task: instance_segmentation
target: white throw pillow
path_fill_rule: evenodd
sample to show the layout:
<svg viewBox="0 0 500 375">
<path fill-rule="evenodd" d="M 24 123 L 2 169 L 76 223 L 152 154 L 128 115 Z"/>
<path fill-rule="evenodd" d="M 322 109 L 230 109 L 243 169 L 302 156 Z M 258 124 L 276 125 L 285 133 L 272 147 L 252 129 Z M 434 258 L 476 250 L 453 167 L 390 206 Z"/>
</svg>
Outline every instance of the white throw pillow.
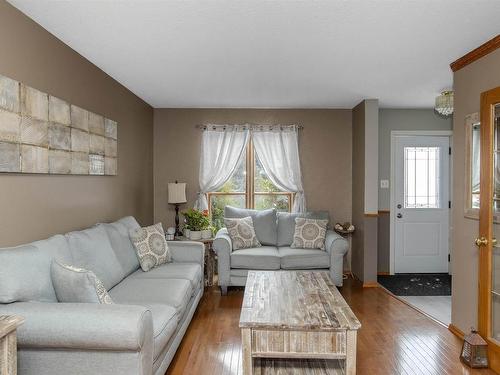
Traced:
<svg viewBox="0 0 500 375">
<path fill-rule="evenodd" d="M 153 268 L 165 263 L 171 262 L 171 255 L 165 237 L 164 231 L 161 223 L 156 224 L 148 227 L 134 229 L 129 232 L 130 238 L 136 250 L 142 270 L 146 272 Z"/>
<path fill-rule="evenodd" d="M 53 261 L 51 265 L 51 275 L 53 286 L 55 290 L 58 301 L 68 303 L 90 303 L 113 304 L 112 300 L 103 284 L 92 271 Z"/>
<path fill-rule="evenodd" d="M 224 221 L 230 237 L 232 241 L 233 250 L 249 248 L 261 247 L 261 245 L 257 238 L 254 228 L 252 217 L 248 216 L 243 218 L 225 218 Z"/>
<path fill-rule="evenodd" d="M 325 245 L 326 229 L 328 224 L 328 220 L 324 220 L 305 218 L 297 217 L 295 220 L 295 230 L 293 240 L 293 242 L 290 247 L 292 248 L 309 249 L 318 249 L 325 250 Z"/>
</svg>

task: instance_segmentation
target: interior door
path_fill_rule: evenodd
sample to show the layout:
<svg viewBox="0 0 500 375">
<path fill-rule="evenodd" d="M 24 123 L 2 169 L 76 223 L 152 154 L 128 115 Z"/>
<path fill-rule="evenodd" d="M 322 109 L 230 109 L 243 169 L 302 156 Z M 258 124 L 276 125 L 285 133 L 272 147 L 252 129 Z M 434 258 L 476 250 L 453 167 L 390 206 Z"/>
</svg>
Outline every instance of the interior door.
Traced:
<svg viewBox="0 0 500 375">
<path fill-rule="evenodd" d="M 500 372 L 500 245 L 496 239 L 500 239 L 500 225 L 499 221 L 500 205 L 500 87 L 481 94 L 481 139 L 480 192 L 479 237 L 475 240 L 479 248 L 479 273 L 478 326 L 479 332 L 489 345 L 490 366 L 496 371 Z"/>
<path fill-rule="evenodd" d="M 394 269 L 395 273 L 448 273 L 449 238 L 449 179 L 450 175 L 449 166 L 449 136 L 398 136 L 395 143 L 394 176 L 395 200 L 393 204 L 394 210 Z"/>
</svg>

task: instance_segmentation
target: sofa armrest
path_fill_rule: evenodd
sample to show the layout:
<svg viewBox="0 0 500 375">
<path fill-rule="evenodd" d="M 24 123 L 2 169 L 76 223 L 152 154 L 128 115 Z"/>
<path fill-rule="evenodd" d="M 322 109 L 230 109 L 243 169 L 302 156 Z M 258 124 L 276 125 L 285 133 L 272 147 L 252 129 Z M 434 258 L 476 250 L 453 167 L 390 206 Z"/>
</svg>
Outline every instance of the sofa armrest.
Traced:
<svg viewBox="0 0 500 375">
<path fill-rule="evenodd" d="M 19 348 L 66 349 L 128 351 L 143 352 L 152 358 L 153 340 L 153 325 L 151 312 L 147 308 L 140 306 L 109 304 L 77 303 L 54 303 L 20 302 L 0 306 L 0 315 L 18 315 L 25 318 L 25 323 L 18 328 L 17 333 Z"/>
<path fill-rule="evenodd" d="M 205 248 L 204 244 L 199 242 L 193 241 L 167 241 L 172 256 L 173 262 L 188 262 L 201 264 L 203 267 L 204 261 L 204 254 Z"/>
<path fill-rule="evenodd" d="M 349 248 L 349 242 L 343 237 L 334 231 L 328 230 L 326 234 L 325 243 L 326 250 L 330 255 L 330 276 L 335 285 L 339 286 L 343 286 L 343 267 L 344 255 L 348 252 Z"/>
<path fill-rule="evenodd" d="M 349 242 L 343 237 L 334 231 L 330 230 L 327 230 L 325 240 L 325 245 L 326 251 L 332 254 L 338 254 L 342 256 L 346 254 L 349 248 Z"/>
<path fill-rule="evenodd" d="M 218 232 L 213 243 L 213 248 L 216 253 L 218 257 L 218 268 L 219 284 L 222 288 L 224 294 L 230 282 L 230 257 L 232 250 L 232 241 L 230 237 L 226 228 L 221 228 Z"/>
</svg>

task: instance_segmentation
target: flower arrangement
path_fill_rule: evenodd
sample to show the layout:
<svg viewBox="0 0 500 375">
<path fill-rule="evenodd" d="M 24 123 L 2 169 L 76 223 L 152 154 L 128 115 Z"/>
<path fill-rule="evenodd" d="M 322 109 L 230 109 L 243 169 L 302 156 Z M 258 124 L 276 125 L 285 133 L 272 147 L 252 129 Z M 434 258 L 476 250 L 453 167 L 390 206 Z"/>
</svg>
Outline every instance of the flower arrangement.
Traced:
<svg viewBox="0 0 500 375">
<path fill-rule="evenodd" d="M 184 217 L 185 226 L 192 231 L 199 231 L 211 228 L 210 227 L 210 220 L 208 210 L 200 211 L 192 208 L 181 212 Z"/>
<path fill-rule="evenodd" d="M 334 228 L 337 232 L 342 233 L 353 233 L 355 230 L 355 226 L 348 222 L 346 222 L 342 224 L 338 223 L 335 224 Z"/>
</svg>

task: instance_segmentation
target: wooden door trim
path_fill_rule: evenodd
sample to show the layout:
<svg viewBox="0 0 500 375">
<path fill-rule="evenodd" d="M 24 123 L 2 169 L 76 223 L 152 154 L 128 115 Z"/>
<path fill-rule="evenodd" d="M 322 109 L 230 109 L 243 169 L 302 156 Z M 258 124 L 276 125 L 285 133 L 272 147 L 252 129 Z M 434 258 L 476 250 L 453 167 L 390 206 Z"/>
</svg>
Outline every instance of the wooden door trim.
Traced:
<svg viewBox="0 0 500 375">
<path fill-rule="evenodd" d="M 470 64 L 494 51 L 500 47 L 500 35 L 497 35 L 480 46 L 461 57 L 450 64 L 452 71 L 455 72 Z"/>
<path fill-rule="evenodd" d="M 491 331 L 491 297 L 490 293 L 492 284 L 492 249 L 493 227 L 493 206 L 492 204 L 494 191 L 493 186 L 494 158 L 493 154 L 494 150 L 494 105 L 500 103 L 500 87 L 481 93 L 481 110 L 480 114 L 481 128 L 481 159 L 480 176 L 481 192 L 479 222 L 479 237 L 483 236 L 488 239 L 488 245 L 479 248 L 478 306 L 478 330 L 482 337 L 488 341 L 490 350 L 491 368 L 496 371 L 500 371 L 500 347 L 489 339 Z"/>
</svg>

